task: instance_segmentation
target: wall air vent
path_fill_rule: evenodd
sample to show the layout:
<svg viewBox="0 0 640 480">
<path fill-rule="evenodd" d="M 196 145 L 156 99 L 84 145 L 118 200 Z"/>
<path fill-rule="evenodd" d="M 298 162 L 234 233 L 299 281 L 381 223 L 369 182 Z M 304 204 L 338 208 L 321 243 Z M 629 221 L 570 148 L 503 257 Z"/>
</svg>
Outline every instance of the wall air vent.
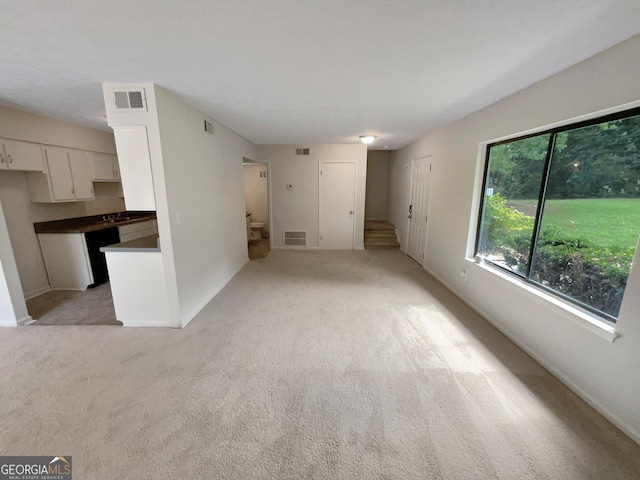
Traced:
<svg viewBox="0 0 640 480">
<path fill-rule="evenodd" d="M 310 155 L 310 149 L 308 148 L 296 148 L 296 155 L 299 156 L 306 156 Z"/>
<path fill-rule="evenodd" d="M 214 134 L 214 127 L 212 123 L 207 121 L 208 120 L 204 120 L 204 131 L 212 135 Z"/>
<path fill-rule="evenodd" d="M 117 110 L 142 111 L 146 111 L 146 105 L 144 93 L 144 90 L 140 90 L 136 91 L 115 91 L 114 94 L 115 105 Z"/>
<path fill-rule="evenodd" d="M 302 247 L 306 246 L 306 231 L 284 231 L 284 246 L 293 246 Z"/>
</svg>

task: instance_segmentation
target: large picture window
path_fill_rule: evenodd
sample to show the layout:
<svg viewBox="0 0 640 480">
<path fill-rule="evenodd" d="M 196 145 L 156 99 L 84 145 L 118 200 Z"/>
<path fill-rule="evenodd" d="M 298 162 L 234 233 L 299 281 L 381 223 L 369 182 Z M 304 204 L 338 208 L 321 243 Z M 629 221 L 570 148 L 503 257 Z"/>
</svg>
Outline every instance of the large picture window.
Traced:
<svg viewBox="0 0 640 480">
<path fill-rule="evenodd" d="M 488 149 L 475 253 L 485 261 L 506 270 L 539 287 L 615 322 L 619 312 L 640 231 L 640 108 L 590 121 L 558 128 L 534 135 L 489 145 Z"/>
</svg>

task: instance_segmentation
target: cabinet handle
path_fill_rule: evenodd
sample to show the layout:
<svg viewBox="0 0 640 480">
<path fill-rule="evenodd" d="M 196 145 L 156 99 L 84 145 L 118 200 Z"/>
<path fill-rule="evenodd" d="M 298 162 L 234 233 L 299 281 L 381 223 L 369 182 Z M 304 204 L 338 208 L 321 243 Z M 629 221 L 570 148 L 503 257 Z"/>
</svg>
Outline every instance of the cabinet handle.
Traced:
<svg viewBox="0 0 640 480">
<path fill-rule="evenodd" d="M 0 163 L 5 163 L 5 159 L 3 155 L 0 154 Z"/>
<path fill-rule="evenodd" d="M 13 161 L 12 157 L 9 153 L 8 155 L 9 163 L 12 163 Z"/>
<path fill-rule="evenodd" d="M 71 191 L 72 194 L 75 195 L 75 188 L 72 188 Z"/>
</svg>

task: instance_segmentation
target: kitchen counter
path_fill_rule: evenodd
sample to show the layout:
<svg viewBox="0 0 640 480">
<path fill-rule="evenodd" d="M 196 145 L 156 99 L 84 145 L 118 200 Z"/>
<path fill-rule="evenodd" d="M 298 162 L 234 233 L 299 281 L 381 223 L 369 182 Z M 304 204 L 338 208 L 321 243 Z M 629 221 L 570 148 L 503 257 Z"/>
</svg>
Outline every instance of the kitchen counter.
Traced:
<svg viewBox="0 0 640 480">
<path fill-rule="evenodd" d="M 110 252 L 160 252 L 159 235 L 151 235 L 145 237 L 139 238 L 125 242 L 120 243 L 99 248 L 102 253 Z"/>
<path fill-rule="evenodd" d="M 151 220 L 156 218 L 155 212 L 126 211 L 117 213 L 107 214 L 113 218 L 106 220 L 104 219 L 107 215 L 98 215 L 66 219 L 46 222 L 34 223 L 34 228 L 36 233 L 84 233 Z"/>
</svg>

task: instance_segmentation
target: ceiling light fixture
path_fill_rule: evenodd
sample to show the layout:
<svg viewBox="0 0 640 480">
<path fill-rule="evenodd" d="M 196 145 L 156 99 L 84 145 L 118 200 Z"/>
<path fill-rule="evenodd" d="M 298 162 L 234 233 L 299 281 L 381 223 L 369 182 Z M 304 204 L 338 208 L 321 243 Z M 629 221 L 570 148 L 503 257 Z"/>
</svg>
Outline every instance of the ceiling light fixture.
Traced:
<svg viewBox="0 0 640 480">
<path fill-rule="evenodd" d="M 360 140 L 362 143 L 367 145 L 372 143 L 376 138 L 376 136 L 370 135 L 362 135 L 358 137 L 360 138 Z"/>
</svg>

